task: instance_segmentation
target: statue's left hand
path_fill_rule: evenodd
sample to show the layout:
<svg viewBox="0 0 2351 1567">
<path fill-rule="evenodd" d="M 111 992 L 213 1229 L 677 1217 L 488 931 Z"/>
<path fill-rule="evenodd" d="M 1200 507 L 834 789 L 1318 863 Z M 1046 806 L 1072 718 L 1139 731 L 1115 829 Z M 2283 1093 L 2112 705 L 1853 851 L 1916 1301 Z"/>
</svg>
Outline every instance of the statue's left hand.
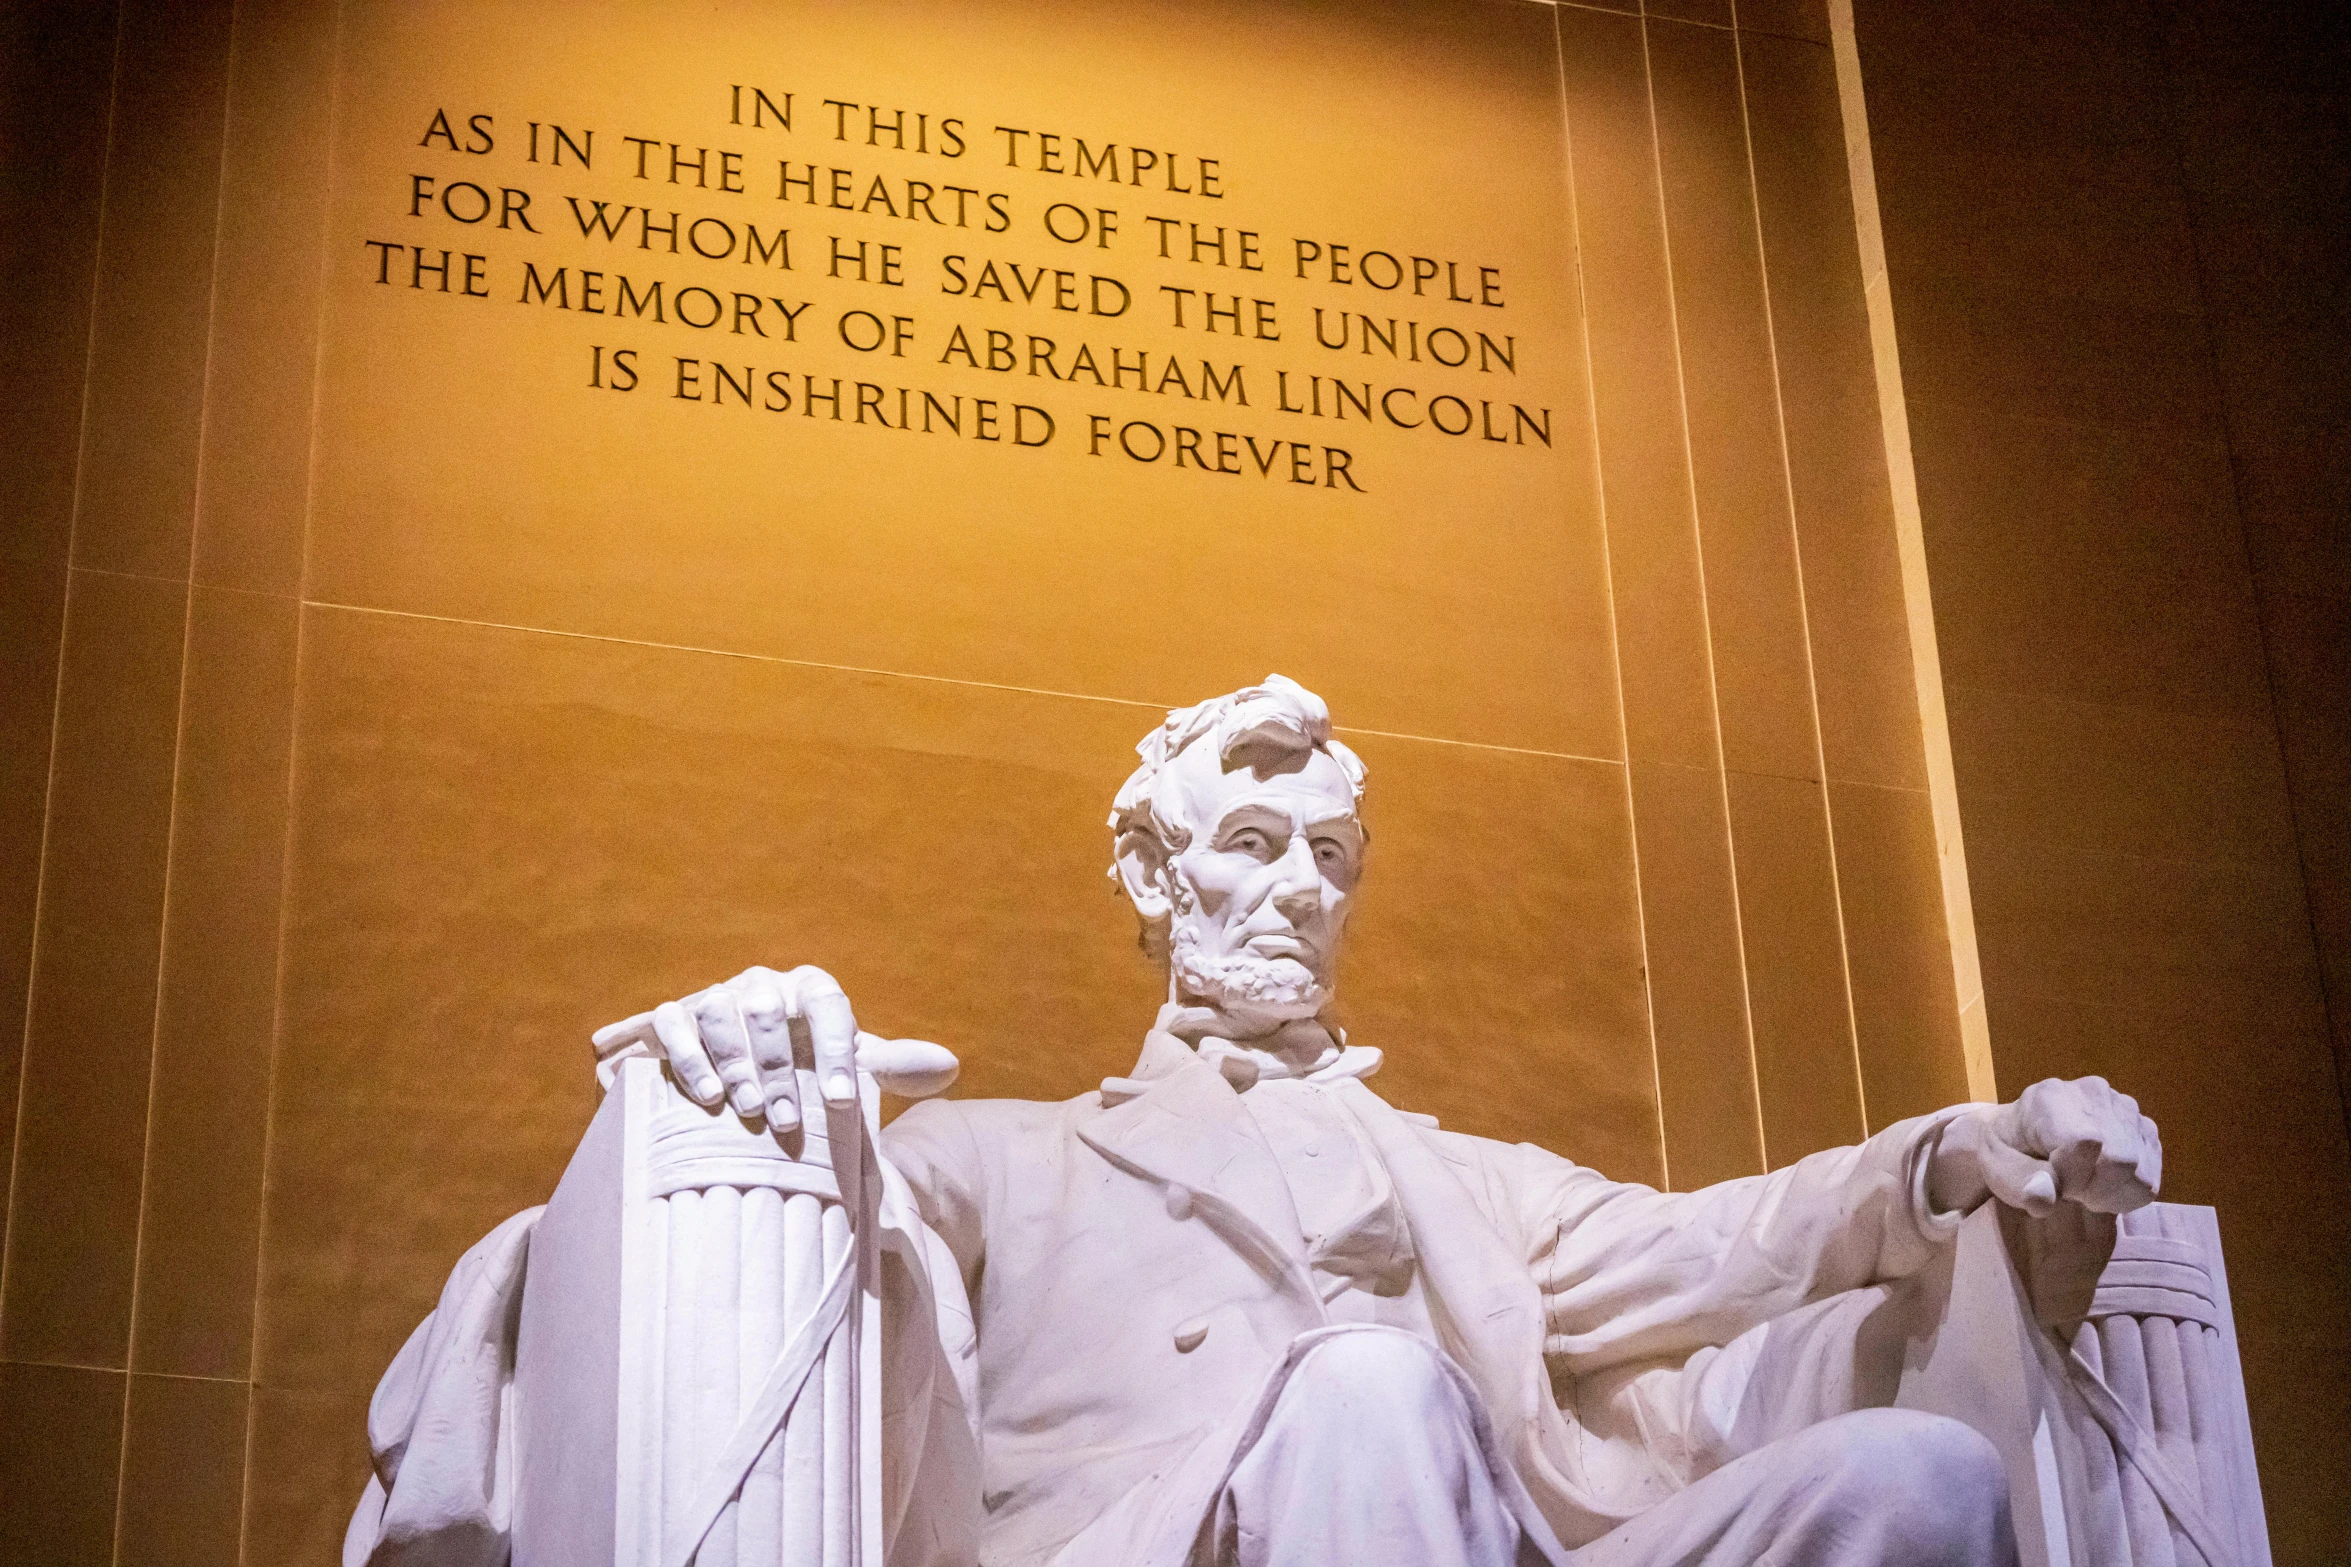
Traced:
<svg viewBox="0 0 2351 1567">
<path fill-rule="evenodd" d="M 825 1105 L 840 1109 L 858 1104 L 855 1071 L 869 1071 L 882 1089 L 911 1099 L 943 1092 L 959 1074 L 957 1058 L 942 1046 L 920 1039 L 888 1039 L 860 1031 L 841 986 L 825 971 L 806 965 L 784 972 L 757 965 L 734 978 L 599 1029 L 593 1034 L 600 1082 L 609 1089 L 617 1059 L 638 1052 L 666 1060 L 682 1092 L 709 1109 L 726 1103 L 746 1120 L 763 1117 L 779 1133 L 798 1127 L 802 1120 L 802 1096 L 792 1035 L 796 1023 L 809 1035 L 814 1079 Z"/>
<path fill-rule="evenodd" d="M 2066 1201 L 2102 1213 L 2130 1212 L 2153 1200 L 2160 1185 L 2162 1154 L 2158 1129 L 2131 1098 L 2095 1076 L 2072 1080 L 2048 1079 L 2030 1086 L 2012 1104 L 1978 1107 L 1947 1123 L 1928 1169 L 1928 1195 L 1938 1212 L 1966 1212 L 1990 1196 L 2039 1217 Z"/>
<path fill-rule="evenodd" d="M 805 964 L 784 973 L 757 965 L 731 979 L 653 1009 L 649 1019 L 673 1070 L 687 1095 L 710 1108 L 726 1102 L 746 1118 L 764 1115 L 770 1125 L 785 1131 L 800 1124 L 803 1109 L 790 1024 L 801 1020 L 811 1039 L 815 1080 L 823 1101 L 836 1107 L 856 1104 L 854 1068 L 859 1033 L 847 996 L 829 973 Z"/>
</svg>

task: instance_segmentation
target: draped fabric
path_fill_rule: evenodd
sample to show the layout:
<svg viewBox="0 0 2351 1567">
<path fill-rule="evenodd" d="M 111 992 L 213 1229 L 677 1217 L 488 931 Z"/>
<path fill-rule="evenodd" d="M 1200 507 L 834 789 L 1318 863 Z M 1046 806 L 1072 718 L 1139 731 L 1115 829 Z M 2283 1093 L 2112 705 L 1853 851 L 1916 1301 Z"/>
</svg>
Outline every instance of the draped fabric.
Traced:
<svg viewBox="0 0 2351 1567">
<path fill-rule="evenodd" d="M 531 1208 L 508 1219 L 466 1253 L 453 1271 L 435 1308 L 411 1334 L 381 1381 L 370 1405 L 369 1432 L 374 1471 L 345 1536 L 344 1567 L 502 1567 L 508 1557 L 513 1500 L 514 1461 L 510 1403 L 517 1331 L 530 1237 L 544 1208 Z"/>
</svg>

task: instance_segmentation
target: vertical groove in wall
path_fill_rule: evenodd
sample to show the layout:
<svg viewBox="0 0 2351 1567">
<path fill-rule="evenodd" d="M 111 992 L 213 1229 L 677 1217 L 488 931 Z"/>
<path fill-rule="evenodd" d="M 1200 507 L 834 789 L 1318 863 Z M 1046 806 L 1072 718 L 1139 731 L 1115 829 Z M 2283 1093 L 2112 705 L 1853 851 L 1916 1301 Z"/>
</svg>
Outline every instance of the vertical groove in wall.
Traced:
<svg viewBox="0 0 2351 1567">
<path fill-rule="evenodd" d="M 171 913 L 174 852 L 181 823 L 178 798 L 187 749 L 189 663 L 194 634 L 194 572 L 191 546 L 189 579 L 182 594 L 179 676 L 175 705 L 171 797 L 163 849 L 164 865 L 156 949 L 157 977 L 149 1022 L 146 1109 L 140 1160 L 141 1176 L 131 1255 L 130 1285 L 123 1358 L 126 1373 L 137 1363 L 141 1264 L 146 1249 L 149 1203 L 152 1193 L 157 1102 L 156 1086 L 162 1066 L 160 1039 L 165 1002 L 164 963 L 172 928 Z M 125 1483 L 132 1441 L 132 1397 L 137 1378 L 126 1374 L 123 1388 L 122 1435 L 118 1448 L 113 1561 L 122 1562 L 124 1510 L 129 1490 Z"/>
<path fill-rule="evenodd" d="M 40 907 L 47 883 L 50 811 L 54 803 L 56 742 L 64 679 L 64 648 L 72 600 L 70 567 L 74 522 L 79 510 L 81 427 L 87 420 L 89 367 L 97 333 L 96 303 L 107 184 L 115 127 L 114 98 L 119 86 L 121 17 L 117 6 L 109 69 L 89 276 L 82 293 L 89 326 L 84 336 L 76 419 L 74 472 L 63 551 L 58 559 L 60 598 L 55 672 L 50 691 L 50 717 L 40 840 L 35 866 L 23 1012 L 17 1023 L 16 1077 L 10 1103 L 9 1159 L 0 1191 L 0 1341 L 5 1341 L 8 1265 L 13 1254 L 15 1203 L 19 1188 L 17 1165 L 21 1158 L 34 985 L 40 954 Z"/>
<path fill-rule="evenodd" d="M 305 438 L 301 444 L 297 513 L 289 519 L 293 540 L 294 634 L 283 787 L 285 811 L 278 870 L 278 908 L 271 950 L 270 1023 L 264 1079 L 259 1183 L 255 1195 L 255 1233 L 246 1378 L 249 1386 L 237 1503 L 236 1552 L 239 1564 L 255 1559 L 256 1472 L 263 1441 L 264 1315 L 268 1257 L 271 1177 L 277 1150 L 280 1074 L 286 1023 L 286 979 L 295 883 L 294 841 L 300 816 L 301 724 L 306 663 L 310 648 L 311 533 L 319 459 L 317 436 L 326 346 L 324 323 L 331 260 L 329 239 L 336 188 L 336 148 L 341 126 L 344 8 L 339 0 L 290 0 L 289 6 L 325 34 L 319 78 L 310 88 L 325 101 L 317 155 L 317 179 L 322 189 L 311 269 L 316 290 L 308 346 L 309 395 L 304 404 Z"/>
<path fill-rule="evenodd" d="M 1675 281 L 1672 228 L 1667 208 L 1650 37 L 1651 22 L 1645 13 L 1641 21 L 1643 86 L 1649 131 L 1649 149 L 1665 278 L 1665 295 L 1675 374 L 1675 396 L 1693 549 L 1697 567 L 1699 620 L 1705 646 L 1714 770 L 1722 807 L 1731 898 L 1730 914 L 1737 951 L 1752 1101 L 1758 1141 L 1767 1167 L 1773 1162 L 1763 1103 L 1763 1073 L 1757 1049 L 1752 985 L 1744 913 L 1740 905 L 1736 835 L 1722 735 L 1721 705 L 1711 607 L 1707 599 L 1707 575 L 1695 456 L 1691 449 L 1687 372 Z"/>
<path fill-rule="evenodd" d="M 1562 65 L 1571 117 L 1577 117 L 1571 155 L 1584 304 L 1582 321 L 1600 460 L 1601 515 L 1638 886 L 1638 915 L 1660 1116 L 1678 1187 L 1687 1188 L 1764 1169 L 1721 751 L 1682 411 L 1642 18 L 1634 15 L 1561 8 Z"/>
<path fill-rule="evenodd" d="M 1650 976 L 1647 923 L 1641 877 L 1637 810 L 1631 784 L 1630 741 L 1626 726 L 1621 647 L 1618 642 L 1613 570 L 1610 563 L 1605 486 L 1600 481 L 1600 440 L 1583 267 L 1583 248 L 1574 169 L 1574 129 L 1568 105 L 1564 53 L 1557 8 L 1553 7 L 1552 32 L 1559 93 L 1563 176 L 1576 278 L 1577 326 L 1580 335 L 1594 478 L 1593 504 L 1599 523 L 1604 594 L 1609 613 L 1610 668 L 1614 677 L 1628 854 L 1633 867 L 1634 919 L 1642 957 L 1644 1019 L 1647 1031 L 1661 1188 L 1672 1190 L 1672 1151 L 1666 1132 L 1663 1085 L 1658 1050 L 1653 985 Z"/>
<path fill-rule="evenodd" d="M 1851 0 L 1829 0 L 1833 57 L 1850 174 L 1888 475 L 1891 484 L 1921 729 L 1936 838 L 1968 1090 L 1977 1100 L 1996 1101 L 1998 1096 L 1934 622 L 1907 410 L 1904 398 Z"/>
<path fill-rule="evenodd" d="M 1736 41 L 1739 24 L 1737 0 L 1731 0 L 1740 125 L 1745 147 L 1748 190 L 1754 218 L 1758 275 L 1763 301 L 1763 324 L 1771 366 L 1773 426 L 1778 448 L 1779 482 L 1794 569 L 1796 607 L 1802 634 L 1806 688 L 1812 718 L 1813 760 L 1820 782 L 1823 831 L 1828 844 L 1831 887 L 1836 906 L 1838 950 L 1844 977 L 1846 1014 L 1864 1128 L 1870 1128 L 1866 1077 L 1861 1059 L 1860 1027 L 1853 996 L 1851 947 L 1846 925 L 1846 897 L 1837 857 L 1835 821 L 1828 797 L 1829 772 L 1820 714 L 1819 690 L 1810 607 L 1805 589 L 1802 544 L 1796 520 L 1794 472 L 1788 446 L 1785 388 L 1780 362 L 1777 328 L 1772 318 L 1770 263 L 1763 236 L 1762 199 L 1755 163 L 1752 117 L 1748 107 L 1744 49 Z"/>
<path fill-rule="evenodd" d="M 141 1293 L 156 1172 L 154 1156 L 158 1115 L 158 1088 L 163 1072 L 167 972 L 173 932 L 173 887 L 183 818 L 181 788 L 188 754 L 191 663 L 196 641 L 196 560 L 200 520 L 191 499 L 187 581 L 182 598 L 182 632 L 171 782 L 171 809 L 164 842 L 163 908 L 157 943 L 157 980 L 149 1033 L 149 1067 L 139 1201 L 131 1260 L 131 1283 L 124 1358 L 126 1372 L 139 1364 Z M 211 286 L 205 316 L 205 364 L 209 371 L 213 337 L 210 326 L 219 285 L 220 223 L 228 149 L 228 69 L 223 70 L 220 155 L 214 162 Z M 123 1433 L 119 1451 L 114 1558 L 119 1565 L 124 1553 L 124 1510 L 131 1494 L 128 1479 L 133 1436 L 133 1396 L 139 1378 L 126 1375 L 123 1398 Z M 193 491 L 201 493 L 208 396 L 198 408 Z M 233 25 L 227 41 L 233 51 Z"/>
</svg>

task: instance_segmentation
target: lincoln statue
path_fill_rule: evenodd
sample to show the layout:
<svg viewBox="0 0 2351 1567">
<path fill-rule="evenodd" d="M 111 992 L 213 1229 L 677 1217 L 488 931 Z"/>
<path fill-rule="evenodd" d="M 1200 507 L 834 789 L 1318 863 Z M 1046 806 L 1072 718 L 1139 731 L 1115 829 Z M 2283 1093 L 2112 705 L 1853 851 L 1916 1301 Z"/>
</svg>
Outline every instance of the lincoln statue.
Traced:
<svg viewBox="0 0 2351 1567">
<path fill-rule="evenodd" d="M 1376 1091 L 1380 1051 L 1331 1023 L 1334 977 L 1353 899 L 1373 860 L 1360 810 L 1366 774 L 1311 691 L 1278 677 L 1170 714 L 1147 738 L 1110 814 L 1113 869 L 1168 986 L 1128 1071 L 1061 1103 L 929 1099 L 882 1132 L 878 1163 L 906 1241 L 890 1274 L 882 1440 L 895 1487 L 888 1567 L 1502 1567 L 1750 1567 L 1759 1563 L 1987 1567 L 2017 1558 L 2007 1478 L 1992 1443 L 1959 1420 L 1892 1405 L 1902 1346 L 1966 1216 L 1983 1204 L 2121 1214 L 2153 1199 L 2162 1163 L 2156 1127 L 2101 1079 L 2041 1082 L 2007 1105 L 1957 1105 L 1768 1173 L 1679 1193 L 1614 1180 L 1550 1152 L 1447 1131 Z M 639 1043 L 695 1102 L 785 1136 L 855 1095 L 859 1037 L 850 997 L 818 969 L 761 966 L 655 1009 Z M 378 1462 L 345 1556 L 354 1563 L 500 1563 L 506 1550 L 495 1465 L 460 1505 L 429 1500 L 437 1451 L 481 1446 L 452 1408 L 495 1413 L 495 1397 L 434 1402 L 414 1391 L 461 1374 L 465 1336 L 446 1321 L 419 1330 L 388 1378 L 370 1431 Z"/>
</svg>

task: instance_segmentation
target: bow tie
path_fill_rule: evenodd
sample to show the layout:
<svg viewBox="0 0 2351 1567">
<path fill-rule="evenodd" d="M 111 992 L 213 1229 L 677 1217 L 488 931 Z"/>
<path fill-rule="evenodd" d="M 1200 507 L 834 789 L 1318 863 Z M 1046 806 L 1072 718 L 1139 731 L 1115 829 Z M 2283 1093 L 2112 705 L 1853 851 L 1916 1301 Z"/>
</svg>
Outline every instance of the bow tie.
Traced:
<svg viewBox="0 0 2351 1567">
<path fill-rule="evenodd" d="M 1236 1092 L 1245 1092 L 1261 1081 L 1294 1078 L 1314 1084 L 1365 1078 L 1378 1070 L 1383 1058 L 1380 1049 L 1345 1045 L 1343 1032 L 1314 1019 L 1294 1020 L 1269 1034 L 1239 1041 L 1214 1032 L 1228 1021 L 1210 1009 L 1169 1004 L 1163 1007 L 1154 1028 L 1192 1046 L 1198 1057 L 1214 1066 Z M 1121 1103 L 1142 1093 L 1149 1084 L 1133 1078 L 1105 1078 L 1100 1091 L 1105 1105 Z"/>
</svg>

